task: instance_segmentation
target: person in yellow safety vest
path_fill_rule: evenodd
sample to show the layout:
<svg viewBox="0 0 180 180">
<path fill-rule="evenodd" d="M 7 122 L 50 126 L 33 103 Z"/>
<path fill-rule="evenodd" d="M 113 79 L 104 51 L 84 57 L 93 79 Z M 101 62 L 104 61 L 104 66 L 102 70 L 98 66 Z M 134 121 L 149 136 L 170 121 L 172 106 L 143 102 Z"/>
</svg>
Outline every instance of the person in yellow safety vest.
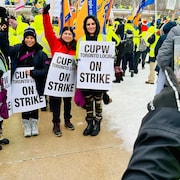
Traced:
<svg viewBox="0 0 180 180">
<path fill-rule="evenodd" d="M 127 32 L 125 31 L 130 30 L 132 31 L 134 36 L 133 35 L 134 48 L 135 46 L 134 53 L 134 73 L 137 74 L 138 72 L 138 66 L 140 55 L 139 46 L 140 42 L 139 29 L 135 29 L 133 24 L 131 20 L 129 20 L 125 23 L 125 27 L 124 31 Z"/>
<path fill-rule="evenodd" d="M 37 36 L 37 40 L 39 43 L 40 44 L 43 46 L 43 50 L 48 56 L 48 58 L 52 58 L 51 53 L 51 51 L 48 43 L 46 39 L 44 34 L 44 30 L 43 21 L 42 14 L 39 14 L 34 17 L 34 22 L 31 22 L 30 26 L 34 28 L 36 32 Z"/>
<path fill-rule="evenodd" d="M 155 55 L 155 47 L 157 43 L 160 36 L 158 33 L 158 31 L 156 32 L 152 35 L 151 35 L 150 39 L 151 37 L 151 41 L 149 38 L 148 42 L 150 43 L 149 49 L 150 47 L 149 56 L 149 71 L 150 71 L 148 76 L 148 80 L 144 82 L 147 84 L 154 84 L 155 78 L 155 64 L 156 60 Z"/>
<path fill-rule="evenodd" d="M 9 42 L 10 46 L 12 46 L 16 44 L 21 43 L 23 39 L 24 30 L 29 26 L 27 23 L 22 22 L 21 17 L 22 16 L 18 16 L 15 21 L 15 19 L 9 19 Z"/>
<path fill-rule="evenodd" d="M 120 66 L 115 66 L 117 60 L 118 48 L 119 45 L 121 41 L 120 36 L 117 35 L 116 32 L 117 27 L 114 27 L 113 24 L 112 20 L 111 19 L 107 20 L 106 31 L 107 36 L 114 42 L 115 42 L 116 49 L 115 47 L 116 54 L 115 52 L 116 58 L 114 64 L 115 76 L 116 80 L 114 80 L 120 82 L 121 79 L 122 81 L 122 69 L 121 71 Z"/>
<path fill-rule="evenodd" d="M 121 41 L 119 36 L 115 33 L 115 30 L 113 24 L 111 20 L 107 20 L 106 31 L 106 33 L 109 38 L 110 39 L 115 42 L 115 46 L 118 46 L 120 42 Z"/>
<path fill-rule="evenodd" d="M 15 0 L 10 0 L 10 4 L 13 5 L 15 5 Z"/>
<path fill-rule="evenodd" d="M 138 72 L 138 67 L 140 60 L 140 55 L 141 53 L 139 48 L 140 42 L 140 36 L 138 28 L 137 30 L 134 30 L 134 40 L 133 38 L 134 44 L 134 73 L 137 74 Z"/>
</svg>

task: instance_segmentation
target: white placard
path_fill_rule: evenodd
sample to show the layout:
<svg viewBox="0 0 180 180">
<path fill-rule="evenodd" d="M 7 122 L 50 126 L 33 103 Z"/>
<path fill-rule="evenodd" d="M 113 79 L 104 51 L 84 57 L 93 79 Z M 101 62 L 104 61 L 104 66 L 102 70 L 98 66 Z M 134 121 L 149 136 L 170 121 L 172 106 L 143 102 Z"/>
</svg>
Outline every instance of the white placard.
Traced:
<svg viewBox="0 0 180 180">
<path fill-rule="evenodd" d="M 58 97 L 73 97 L 74 95 L 75 88 L 76 82 L 76 68 L 75 63 L 74 56 L 69 55 L 61 53 L 55 53 L 53 57 L 52 61 L 50 65 L 47 77 L 44 94 L 46 95 Z"/>
<path fill-rule="evenodd" d="M 46 103 L 45 96 L 39 96 L 37 92 L 35 81 L 31 76 L 27 75 L 26 75 L 25 71 L 31 69 L 29 68 L 23 67 L 25 68 L 17 68 L 13 76 L 12 81 L 12 105 L 13 113 L 24 112 L 30 111 L 41 108 L 46 106 Z"/>
<path fill-rule="evenodd" d="M 112 83 L 114 75 L 114 61 L 115 43 L 113 42 L 108 42 L 102 41 L 104 42 L 90 41 L 81 41 L 79 47 L 79 53 L 78 57 L 79 59 L 78 63 L 77 76 L 77 88 L 87 89 L 108 90 L 112 89 Z"/>
<path fill-rule="evenodd" d="M 173 10 L 175 9 L 176 4 L 176 0 L 168 0 L 166 5 L 166 9 Z"/>
</svg>

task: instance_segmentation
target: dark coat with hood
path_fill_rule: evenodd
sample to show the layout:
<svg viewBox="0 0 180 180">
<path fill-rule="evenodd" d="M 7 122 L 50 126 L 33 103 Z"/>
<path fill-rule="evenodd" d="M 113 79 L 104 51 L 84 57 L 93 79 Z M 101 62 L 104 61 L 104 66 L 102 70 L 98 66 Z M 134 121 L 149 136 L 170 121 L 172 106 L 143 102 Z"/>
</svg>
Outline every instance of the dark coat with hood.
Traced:
<svg viewBox="0 0 180 180">
<path fill-rule="evenodd" d="M 42 51 L 43 47 L 39 44 L 36 41 L 36 43 L 33 47 L 29 49 L 25 44 L 23 40 L 22 44 L 18 44 L 14 46 L 9 48 L 9 51 L 11 59 L 11 75 L 12 77 L 17 67 L 34 67 L 34 69 L 30 71 L 30 76 L 35 79 L 36 87 L 39 95 L 43 95 L 44 91 L 45 83 L 48 71 L 49 65 L 49 63 L 48 56 Z M 20 60 L 19 62 L 20 57 L 21 57 L 28 52 L 29 53 L 31 52 L 34 51 L 34 54 L 23 60 L 25 62 L 23 62 L 24 64 L 19 65 Z M 31 61 L 32 63 L 30 64 L 26 63 L 26 61 Z"/>
<path fill-rule="evenodd" d="M 155 50 L 155 58 L 157 56 L 158 52 L 159 49 L 166 38 L 168 33 L 173 27 L 177 25 L 175 21 L 170 21 L 167 23 L 162 27 L 163 29 L 162 28 L 163 33 L 160 37 L 156 45 Z"/>
<path fill-rule="evenodd" d="M 179 180 L 180 178 L 180 105 L 179 107 L 180 99 L 180 88 L 176 78 L 170 66 L 165 68 L 165 73 L 168 84 L 159 94 L 154 97 L 153 101 L 148 104 L 148 109 L 149 111 L 142 121 L 138 136 L 135 142 L 134 147 L 133 153 L 127 168 L 122 178 L 122 180 Z"/>
</svg>

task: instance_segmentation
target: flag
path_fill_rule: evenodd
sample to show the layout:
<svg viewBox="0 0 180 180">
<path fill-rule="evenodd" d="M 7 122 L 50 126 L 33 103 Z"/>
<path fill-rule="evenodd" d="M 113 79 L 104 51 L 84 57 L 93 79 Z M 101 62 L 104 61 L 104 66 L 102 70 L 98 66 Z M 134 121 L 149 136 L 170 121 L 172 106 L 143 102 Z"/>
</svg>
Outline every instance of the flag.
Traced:
<svg viewBox="0 0 180 180">
<path fill-rule="evenodd" d="M 144 8 L 147 6 L 155 3 L 155 0 L 146 0 L 145 5 L 144 3 Z"/>
<path fill-rule="evenodd" d="M 155 0 L 141 0 L 140 5 L 139 3 L 138 9 L 135 15 L 135 17 L 142 11 L 143 11 L 145 7 L 151 4 L 155 4 L 154 3 Z"/>
<path fill-rule="evenodd" d="M 97 12 L 97 18 L 98 18 L 101 30 L 99 30 L 105 34 L 106 15 L 105 13 L 107 13 L 104 11 L 108 10 L 108 4 L 107 0 L 102 0 L 104 1 L 101 0 L 98 5 Z"/>
<path fill-rule="evenodd" d="M 16 8 L 15 6 L 15 11 L 17 11 L 25 7 L 24 1 L 22 0 L 17 4 Z"/>
<path fill-rule="evenodd" d="M 70 20 L 72 16 L 71 8 L 70 7 L 69 0 L 64 0 L 63 10 L 64 22 L 65 27 L 66 26 L 70 26 Z"/>
<path fill-rule="evenodd" d="M 88 8 L 87 6 L 88 10 L 88 15 L 91 15 L 96 16 L 96 6 L 97 8 L 96 0 L 87 0 L 88 2 Z"/>
<path fill-rule="evenodd" d="M 83 25 L 84 18 L 88 15 L 87 6 L 87 0 L 85 0 L 81 5 L 78 10 L 77 15 L 76 21 L 74 25 L 75 29 L 74 31 L 76 35 L 76 38 L 77 40 L 84 34 Z"/>
</svg>

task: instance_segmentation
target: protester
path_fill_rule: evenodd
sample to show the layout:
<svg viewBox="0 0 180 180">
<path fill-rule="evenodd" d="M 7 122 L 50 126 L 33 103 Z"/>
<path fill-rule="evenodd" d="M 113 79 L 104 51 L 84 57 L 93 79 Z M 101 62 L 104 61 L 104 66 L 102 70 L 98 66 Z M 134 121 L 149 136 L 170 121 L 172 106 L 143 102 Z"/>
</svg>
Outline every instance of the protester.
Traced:
<svg viewBox="0 0 180 180">
<path fill-rule="evenodd" d="M 58 52 L 70 55 L 75 55 L 76 51 L 76 40 L 74 39 L 75 35 L 71 27 L 64 27 L 62 30 L 61 36 L 60 39 L 56 37 L 55 33 L 53 31 L 52 25 L 50 21 L 50 17 L 48 12 L 50 8 L 50 4 L 49 4 L 45 6 L 43 12 L 43 21 L 45 33 L 45 36 L 48 42 L 51 49 L 52 57 L 53 59 L 54 53 Z M 71 103 L 72 97 L 51 97 L 50 102 L 51 100 L 51 106 L 53 117 L 52 121 L 53 123 L 53 133 L 57 136 L 62 136 L 62 133 L 60 127 L 60 116 L 61 102 L 63 98 L 64 104 L 64 119 L 65 127 L 71 130 L 73 130 L 75 129 L 73 124 L 71 123 L 70 119 L 72 118 L 71 111 Z"/>
<path fill-rule="evenodd" d="M 49 63 L 47 55 L 42 51 L 43 47 L 36 41 L 36 33 L 34 29 L 30 27 L 28 27 L 24 32 L 24 38 L 21 44 L 13 45 L 15 46 L 10 47 L 10 51 L 9 51 L 12 63 L 12 70 L 12 77 L 17 67 L 34 67 L 34 69 L 32 70 L 26 70 L 26 72 L 25 73 L 35 79 L 36 87 L 37 90 L 39 95 L 42 96 L 44 92 L 44 87 L 49 65 Z M 26 137 L 35 136 L 39 134 L 38 126 L 39 114 L 38 109 L 35 110 L 26 112 L 22 112 L 22 121 L 24 128 L 24 136 Z"/>
<path fill-rule="evenodd" d="M 150 48 L 149 55 L 149 71 L 148 80 L 144 82 L 147 84 L 154 84 L 155 82 L 155 64 L 156 60 L 155 53 L 155 48 L 159 38 L 160 37 L 159 32 L 158 30 L 157 32 L 153 32 L 155 33 L 153 34 L 148 38 L 149 48 Z"/>
<path fill-rule="evenodd" d="M 5 71 L 6 72 L 8 69 L 8 49 L 9 45 L 8 34 L 8 26 L 9 28 L 8 21 L 8 14 L 5 8 L 0 6 L 0 82 L 1 80 L 0 87 L 0 92 L 1 92 L 3 87 L 2 87 L 4 83 L 2 77 Z M 5 102 L 6 104 L 7 96 L 6 94 L 6 98 L 1 96 L 0 109 L 0 150 L 2 150 L 2 148 L 1 144 L 9 144 L 9 139 L 3 137 L 3 123 L 5 118 L 4 118 L 2 114 L 5 114 L 5 111 L 8 113 L 7 105 L 5 110 L 4 107 L 3 106 Z"/>
<path fill-rule="evenodd" d="M 153 101 L 148 104 L 148 109 L 149 111 L 142 121 L 136 141 L 135 141 L 133 153 L 126 170 L 123 175 L 122 180 L 132 180 L 137 179 L 141 180 L 160 179 L 167 179 L 176 180 L 180 179 L 180 155 L 180 123 L 179 119 L 180 115 L 180 105 L 179 107 L 180 99 L 180 88 L 176 78 L 171 68 L 166 66 L 165 65 L 164 69 L 166 77 L 168 84 L 159 94 L 154 97 Z"/>
<path fill-rule="evenodd" d="M 98 135 L 100 131 L 100 127 L 102 119 L 102 100 L 104 91 L 103 90 L 87 89 L 82 89 L 82 91 L 85 97 L 86 103 L 86 116 L 87 126 L 83 133 L 84 137 L 85 136 L 89 135 L 94 136 Z M 103 36 L 105 35 L 100 34 L 100 27 L 99 22 L 97 18 L 91 15 L 88 16 L 84 18 L 83 27 L 85 35 L 81 37 L 78 41 L 77 48 L 77 58 L 78 56 L 79 45 L 80 41 L 109 41 L 108 36 Z M 95 106 L 94 104 L 95 102 Z M 94 115 L 95 113 L 95 117 Z"/>
<path fill-rule="evenodd" d="M 157 57 L 159 50 L 167 36 L 167 35 L 172 28 L 177 25 L 175 21 L 170 21 L 162 25 L 162 27 L 160 29 L 160 37 L 156 45 L 155 50 L 155 56 L 157 59 Z M 164 71 L 163 73 L 162 68 L 161 70 L 157 64 L 156 66 L 156 71 L 158 72 L 158 76 L 156 90 L 156 94 L 157 94 L 164 88 L 165 78 Z"/>
<path fill-rule="evenodd" d="M 8 32 L 9 27 L 8 20 L 8 14 L 7 10 L 3 7 L 0 6 L 0 49 L 5 57 L 8 65 L 9 65 L 8 58 L 8 48 L 9 50 L 8 46 L 9 48 Z"/>
<path fill-rule="evenodd" d="M 158 52 L 157 58 L 157 62 L 160 69 L 164 72 L 164 68 L 167 66 L 170 66 L 173 70 L 174 68 L 174 39 L 176 36 L 180 36 L 180 26 L 178 25 L 172 28 L 171 29 L 168 33 L 167 36 Z"/>
<path fill-rule="evenodd" d="M 8 90 L 4 89 L 4 83 L 3 78 L 2 78 L 4 73 L 7 71 L 7 67 L 6 60 L 3 54 L 0 52 L 0 150 L 2 150 L 2 146 L 1 145 L 4 144 L 9 144 L 9 139 L 5 138 L 3 135 L 3 124 L 5 118 L 6 120 L 9 116 L 8 114 L 7 97 L 7 91 Z"/>
</svg>

